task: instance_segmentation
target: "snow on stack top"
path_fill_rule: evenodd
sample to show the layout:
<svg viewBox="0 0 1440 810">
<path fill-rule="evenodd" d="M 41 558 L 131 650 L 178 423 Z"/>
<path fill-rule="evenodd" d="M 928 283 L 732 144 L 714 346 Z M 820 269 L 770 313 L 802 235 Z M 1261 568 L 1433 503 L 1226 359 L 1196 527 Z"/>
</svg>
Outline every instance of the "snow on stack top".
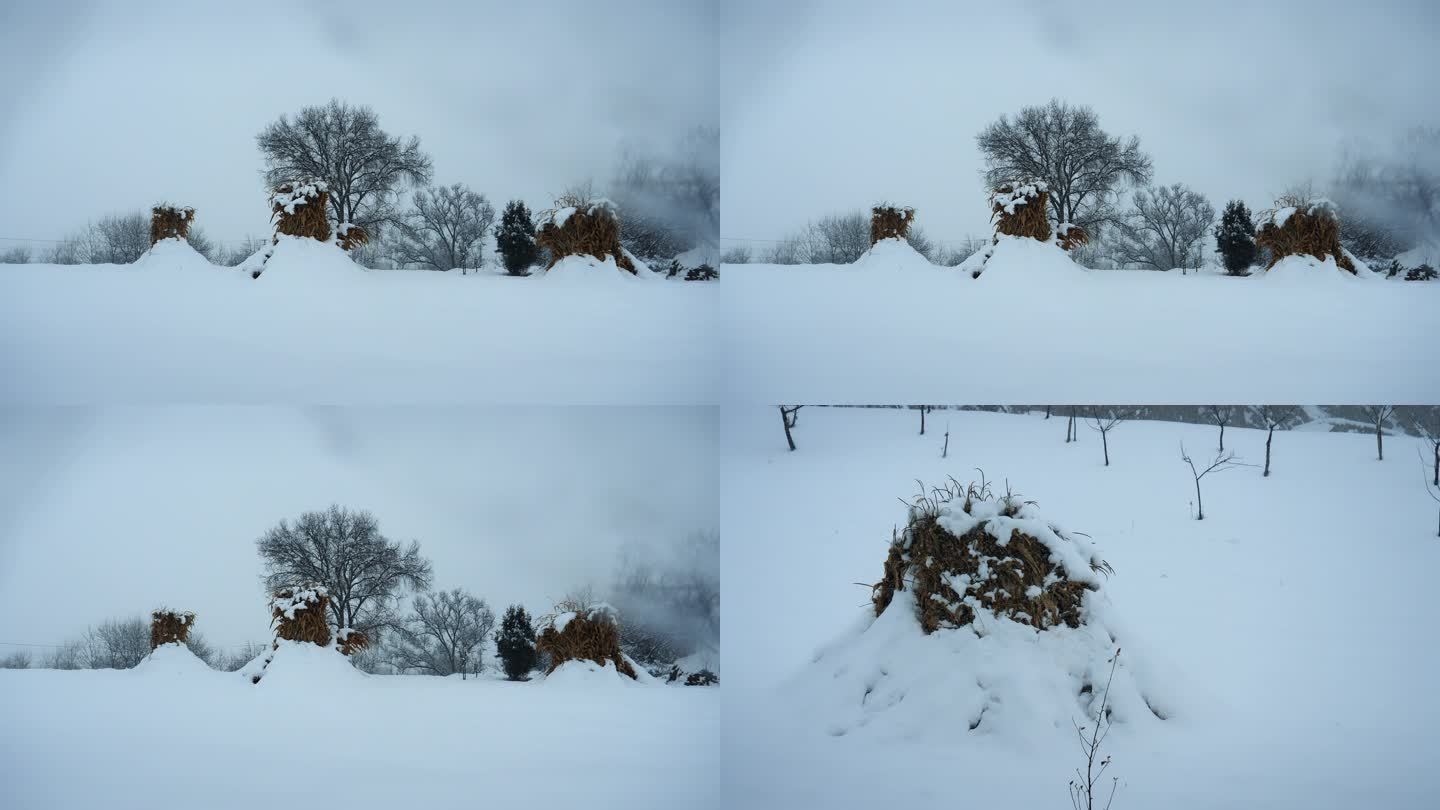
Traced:
<svg viewBox="0 0 1440 810">
<path fill-rule="evenodd" d="M 319 646 L 329 646 L 332 638 L 327 617 L 329 599 L 328 590 L 322 586 L 311 585 L 300 588 L 279 590 L 271 599 L 272 622 L 276 639 L 310 643 Z"/>
<path fill-rule="evenodd" d="M 152 207 L 152 218 L 150 234 L 150 242 L 152 246 L 164 239 L 188 239 L 188 230 L 194 218 L 195 210 L 191 207 L 174 206 L 167 203 L 161 203 Z"/>
<path fill-rule="evenodd" d="M 564 195 L 556 203 L 556 207 L 542 213 L 535 243 L 550 253 L 550 262 L 546 271 L 554 270 L 558 265 L 565 264 L 564 271 L 607 269 L 622 270 L 636 275 L 636 264 L 620 243 L 620 224 L 615 203 L 605 198 L 584 198 L 574 195 Z M 580 262 L 566 262 L 571 257 L 580 258 Z"/>
<path fill-rule="evenodd" d="M 925 633 L 972 624 L 980 611 L 1044 630 L 1061 625 L 1076 628 L 1084 622 L 1084 595 L 1100 588 L 1100 575 L 1111 571 L 1090 542 L 1070 535 L 1040 517 L 1036 505 L 1010 493 L 993 498 L 988 482 L 963 486 L 952 479 L 948 484 L 917 496 L 910 505 L 906 529 L 894 536 L 881 581 L 874 586 L 872 596 L 877 617 L 890 607 L 896 591 L 913 588 L 919 611 L 917 618 Z"/>
<path fill-rule="evenodd" d="M 933 265 L 921 254 L 912 247 L 907 240 L 910 226 L 914 219 L 914 209 L 909 207 L 898 207 L 883 202 L 871 208 L 871 246 L 851 265 L 856 268 L 891 270 L 920 267 L 933 270 Z"/>
<path fill-rule="evenodd" d="M 197 270 L 213 270 L 215 266 L 181 237 L 161 238 L 134 262 L 133 267 L 150 271 L 178 271 L 190 273 Z"/>
<path fill-rule="evenodd" d="M 1042 181 L 1025 181 L 1000 186 L 991 193 L 992 223 L 997 238 L 1001 235 L 1025 237 L 1043 241 L 1051 239 L 1051 230 L 1048 218 L 1048 185 Z"/>
<path fill-rule="evenodd" d="M 536 649 L 551 658 L 547 676 L 569 661 L 591 662 L 602 667 L 613 664 L 614 670 L 633 679 L 638 678 L 632 662 L 620 651 L 619 640 L 618 612 L 607 603 L 596 603 L 588 605 L 560 605 L 567 609 L 542 620 L 544 625 L 537 638 Z"/>
<path fill-rule="evenodd" d="M 162 643 L 153 648 L 150 654 L 143 659 L 135 666 L 134 671 L 150 675 L 158 674 L 183 676 L 197 674 L 208 675 L 217 673 L 182 643 L 176 642 Z"/>
<path fill-rule="evenodd" d="M 1282 274 L 1286 275 L 1328 265 L 1358 275 L 1359 271 L 1353 257 L 1341 246 L 1339 238 L 1340 228 L 1337 207 L 1327 198 L 1281 197 L 1275 208 L 1261 213 L 1255 239 L 1257 247 L 1269 252 L 1271 258 L 1266 270 L 1273 270 L 1283 263 Z M 1301 257 L 1303 261 L 1285 261 L 1290 257 Z"/>
</svg>

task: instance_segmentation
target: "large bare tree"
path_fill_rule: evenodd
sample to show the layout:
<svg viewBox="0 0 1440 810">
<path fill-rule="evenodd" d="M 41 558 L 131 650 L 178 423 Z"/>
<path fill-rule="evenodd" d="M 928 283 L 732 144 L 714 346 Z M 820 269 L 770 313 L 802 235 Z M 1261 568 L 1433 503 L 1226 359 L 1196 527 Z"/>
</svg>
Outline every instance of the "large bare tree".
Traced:
<svg viewBox="0 0 1440 810">
<path fill-rule="evenodd" d="M 667 148 L 659 150 L 635 144 L 627 145 L 609 192 L 620 208 L 621 243 L 636 256 L 647 260 L 673 257 L 702 243 L 718 244 L 720 185 L 719 154 L 719 131 L 718 127 L 698 126 L 691 129 Z"/>
<path fill-rule="evenodd" d="M 418 137 L 393 137 L 380 128 L 378 116 L 372 108 L 332 99 L 327 105 L 305 107 L 292 119 L 284 115 L 257 134 L 257 143 L 265 162 L 264 178 L 270 187 L 305 178 L 323 179 L 328 185 L 332 224 L 351 223 L 361 226 L 374 238 L 379 236 L 382 226 L 396 220 L 396 197 L 403 184 L 428 184 L 433 172 L 431 158 L 422 151 Z"/>
<path fill-rule="evenodd" d="M 415 265 L 441 271 L 459 268 L 462 272 L 482 266 L 484 242 L 495 219 L 495 209 L 483 194 L 478 193 L 459 183 L 448 186 L 438 186 L 416 191 L 413 198 L 413 208 L 398 220 L 397 235 L 392 256 L 400 265 Z"/>
<path fill-rule="evenodd" d="M 1342 239 L 1346 221 L 1355 221 L 1348 234 L 1354 241 L 1346 245 L 1359 255 L 1372 254 L 1371 258 L 1390 257 L 1401 250 L 1428 241 L 1440 241 L 1440 127 L 1416 127 L 1404 132 L 1385 150 L 1353 143 L 1342 156 L 1333 194 L 1342 207 Z"/>
<path fill-rule="evenodd" d="M 1044 181 L 1049 185 L 1051 222 L 1058 224 L 1067 222 L 1082 226 L 1094 239 L 1103 225 L 1115 222 L 1114 199 L 1122 182 L 1147 183 L 1152 177 L 1152 161 L 1140 148 L 1138 137 L 1123 139 L 1110 135 L 1101 129 L 1094 109 L 1054 99 L 1046 105 L 1025 107 L 1015 117 L 1003 116 L 976 135 L 985 163 L 985 182 L 992 188 L 1031 179 Z"/>
<path fill-rule="evenodd" d="M 327 587 L 330 597 L 329 610 L 336 629 L 353 628 L 375 638 L 381 628 L 395 626 L 394 608 L 399 594 L 406 587 L 422 591 L 430 586 L 432 575 L 431 563 L 420 555 L 418 541 L 403 547 L 382 535 L 377 520 L 370 512 L 333 505 L 326 510 L 305 512 L 293 522 L 283 520 L 256 541 L 264 566 L 264 585 L 271 591 L 315 584 Z"/>
<path fill-rule="evenodd" d="M 1199 268 L 1205 240 L 1216 215 L 1213 205 L 1201 194 L 1177 182 L 1173 185 L 1139 189 L 1135 192 L 1132 209 L 1117 222 L 1114 258 L 1120 263 L 1137 265 L 1163 271 L 1179 268 Z"/>
</svg>

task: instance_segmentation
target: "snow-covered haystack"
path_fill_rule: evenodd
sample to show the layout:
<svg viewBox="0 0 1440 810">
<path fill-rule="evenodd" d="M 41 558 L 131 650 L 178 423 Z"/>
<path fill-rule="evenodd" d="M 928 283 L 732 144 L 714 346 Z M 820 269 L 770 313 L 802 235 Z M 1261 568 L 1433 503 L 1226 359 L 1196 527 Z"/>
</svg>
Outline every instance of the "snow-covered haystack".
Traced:
<svg viewBox="0 0 1440 810">
<path fill-rule="evenodd" d="M 328 218 L 328 185 L 323 181 L 307 179 L 278 186 L 271 195 L 272 218 L 275 234 L 303 237 L 328 242 L 331 238 L 331 229 Z"/>
<path fill-rule="evenodd" d="M 890 270 L 919 268 L 933 271 L 934 265 L 901 237 L 884 238 L 875 243 L 850 266 L 856 269 L 867 269 Z"/>
<path fill-rule="evenodd" d="M 188 635 L 195 619 L 195 613 L 188 611 L 176 611 L 163 608 L 152 611 L 150 645 L 152 651 L 164 644 L 178 643 L 183 645 L 188 639 Z"/>
<path fill-rule="evenodd" d="M 1009 495 L 994 498 L 985 484 L 963 486 L 954 483 L 918 497 L 909 505 L 906 528 L 894 537 L 882 580 L 873 586 L 873 616 L 822 651 L 793 684 L 791 698 L 836 737 L 861 730 L 898 739 L 952 741 L 969 733 L 1002 735 L 1030 745 L 1037 735 L 1074 735 L 1074 724 L 1091 724 L 1104 705 L 1112 723 L 1152 721 L 1169 714 L 1158 700 L 1144 692 L 1124 657 L 1118 663 L 1108 697 L 1104 692 L 1120 641 L 1105 619 L 1107 604 L 1099 589 L 1109 570 L 1090 540 L 1068 533 L 1042 517 L 1034 504 Z"/>
<path fill-rule="evenodd" d="M 636 273 L 636 266 L 629 255 L 620 244 L 620 223 L 614 202 L 603 198 L 584 200 L 576 198 L 561 198 L 554 209 L 542 213 L 535 243 L 550 253 L 549 270 L 570 256 L 592 257 L 597 261 L 589 266 L 603 268 L 611 264 L 632 274 Z"/>
<path fill-rule="evenodd" d="M 1069 252 L 1088 243 L 1089 239 L 1088 233 L 1080 226 L 1072 223 L 1062 223 L 1056 230 L 1056 245 L 1065 251 Z"/>
<path fill-rule="evenodd" d="M 161 203 L 152 207 L 152 219 L 150 233 L 150 242 L 152 246 L 164 239 L 188 239 L 189 228 L 194 218 L 195 210 L 191 207 L 172 206 L 166 203 Z"/>
<path fill-rule="evenodd" d="M 1036 239 L 996 234 L 996 241 L 973 254 L 958 266 L 958 270 L 976 279 L 983 277 L 987 284 L 1010 283 L 1032 289 L 1062 284 L 1083 278 L 1087 271 L 1073 261 L 1069 255 L 1052 241 L 1040 241 Z"/>
<path fill-rule="evenodd" d="M 369 236 L 367 231 L 358 225 L 349 222 L 340 224 L 336 229 L 336 244 L 343 250 L 348 252 L 369 242 Z"/>
<path fill-rule="evenodd" d="M 870 241 L 872 246 L 885 239 L 897 239 L 903 241 L 907 238 L 910 225 L 914 221 L 915 210 L 910 207 L 897 207 L 884 202 L 871 207 L 871 215 Z"/>
<path fill-rule="evenodd" d="M 270 603 L 275 639 L 310 643 L 321 646 L 330 646 L 332 639 L 328 618 L 329 595 L 327 589 L 322 586 L 313 585 L 298 589 L 285 589 L 275 593 Z"/>
<path fill-rule="evenodd" d="M 276 281 L 306 284 L 313 280 L 323 282 L 328 280 L 353 279 L 357 273 L 364 273 L 365 269 L 354 262 L 346 252 L 332 242 L 277 234 L 273 243 L 268 245 L 240 265 L 240 270 L 249 272 L 254 277 L 263 277 L 268 282 Z"/>
<path fill-rule="evenodd" d="M 155 646 L 150 654 L 143 659 L 134 667 L 134 671 L 150 675 L 158 674 L 183 676 L 197 674 L 210 675 L 216 672 L 181 642 L 169 642 Z"/>
<path fill-rule="evenodd" d="M 335 633 L 335 647 L 342 655 L 350 656 L 369 647 L 369 638 L 364 632 L 350 628 L 343 628 Z"/>
<path fill-rule="evenodd" d="M 1001 235 L 1025 237 L 1047 242 L 1051 237 L 1051 229 L 1048 217 L 1048 185 L 1042 181 L 1028 181 L 1020 183 L 1003 185 L 993 191 L 990 196 L 992 211 L 992 222 L 997 239 Z"/>
<path fill-rule="evenodd" d="M 917 617 L 925 633 L 972 624 L 981 611 L 1044 630 L 1063 625 L 1074 629 L 1082 624 L 1082 604 L 1087 591 L 1099 590 L 1101 575 L 1111 571 L 1089 542 L 1075 539 L 1039 516 L 1034 505 L 1010 494 L 993 498 L 988 482 L 963 486 L 952 479 L 948 484 L 917 496 L 910 506 L 906 528 L 894 536 L 882 578 L 873 588 L 872 599 L 877 617 L 890 607 L 896 592 L 913 588 L 919 609 Z"/>
<path fill-rule="evenodd" d="M 132 266 L 137 269 L 186 272 L 214 269 L 214 265 L 182 238 L 174 237 L 159 240 L 141 255 Z"/>
<path fill-rule="evenodd" d="M 608 604 L 596 603 L 579 610 L 566 611 L 550 617 L 537 637 L 536 650 L 549 656 L 550 664 L 547 676 L 569 661 L 588 661 L 601 666 L 612 665 L 616 671 L 633 679 L 637 678 L 636 670 L 620 649 L 619 640 L 618 613 Z"/>
<path fill-rule="evenodd" d="M 1320 261 L 1331 259 L 1337 267 L 1353 274 L 1357 272 L 1356 266 L 1339 241 L 1340 225 L 1336 207 L 1329 199 L 1317 198 L 1304 201 L 1288 200 L 1297 204 L 1283 206 L 1262 214 L 1255 238 L 1256 246 L 1268 251 L 1270 256 L 1269 270 L 1287 256 L 1311 256 Z"/>
</svg>

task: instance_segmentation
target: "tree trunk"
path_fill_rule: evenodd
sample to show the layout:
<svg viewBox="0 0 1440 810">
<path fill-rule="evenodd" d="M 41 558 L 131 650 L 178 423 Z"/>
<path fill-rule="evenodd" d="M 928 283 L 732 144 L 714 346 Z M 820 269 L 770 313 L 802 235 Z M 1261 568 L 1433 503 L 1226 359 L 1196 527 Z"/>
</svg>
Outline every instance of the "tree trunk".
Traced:
<svg viewBox="0 0 1440 810">
<path fill-rule="evenodd" d="M 1044 419 L 1048 420 L 1051 416 L 1052 406 L 1046 406 L 1045 415 Z"/>
<path fill-rule="evenodd" d="M 945 439 L 944 444 L 942 448 L 942 459 L 948 457 L 948 441 L 949 433 L 948 428 L 944 435 Z"/>
<path fill-rule="evenodd" d="M 1104 458 L 1105 462 L 1104 466 L 1108 467 L 1109 463 L 1108 454 L 1108 431 L 1101 431 L 1102 435 L 1102 445 L 1104 449 Z"/>
<path fill-rule="evenodd" d="M 925 432 L 925 422 L 926 410 L 925 406 L 920 406 L 920 413 L 921 417 L 920 422 L 920 435 L 924 436 Z"/>
<path fill-rule="evenodd" d="M 782 417 L 782 422 L 784 426 L 785 434 L 789 450 L 793 452 L 796 448 L 791 432 L 790 425 L 790 421 L 786 413 L 784 406 L 779 406 Z"/>
<path fill-rule="evenodd" d="M 1383 444 L 1382 439 L 1383 433 L 1381 425 L 1377 421 L 1376 430 L 1377 452 L 1378 460 L 1383 461 Z"/>
<path fill-rule="evenodd" d="M 1262 477 L 1268 477 L 1270 470 L 1271 444 L 1273 437 L 1273 426 L 1271 426 L 1267 435 L 1265 461 L 1264 472 Z"/>
<path fill-rule="evenodd" d="M 1223 454 L 1224 450 L 1224 438 L 1225 426 L 1222 422 L 1219 426 L 1220 430 L 1219 437 L 1219 452 Z"/>
<path fill-rule="evenodd" d="M 1440 487 L 1440 441 L 1433 444 L 1434 450 L 1434 476 L 1433 485 Z"/>
<path fill-rule="evenodd" d="M 1197 498 L 1197 520 L 1203 520 L 1203 502 L 1201 496 L 1200 477 L 1196 477 L 1195 481 Z"/>
</svg>

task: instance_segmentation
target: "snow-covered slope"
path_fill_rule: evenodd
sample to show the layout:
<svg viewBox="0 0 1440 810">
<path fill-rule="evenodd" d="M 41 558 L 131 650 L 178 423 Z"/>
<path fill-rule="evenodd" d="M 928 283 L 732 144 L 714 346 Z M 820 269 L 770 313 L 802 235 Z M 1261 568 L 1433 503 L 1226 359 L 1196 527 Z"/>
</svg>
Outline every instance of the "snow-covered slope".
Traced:
<svg viewBox="0 0 1440 810">
<path fill-rule="evenodd" d="M 245 810 L 276 804 L 345 808 L 464 807 L 494 803 L 519 806 L 632 808 L 721 807 L 718 758 L 719 690 L 658 685 L 617 688 L 581 677 L 557 689 L 538 681 L 461 680 L 418 676 L 368 676 L 334 667 L 336 652 L 309 645 L 313 651 L 281 650 L 269 675 L 257 685 L 233 673 L 183 671 L 159 655 L 132 671 L 0 670 L 0 805 L 10 810 L 198 807 Z"/>
<path fill-rule="evenodd" d="M 8 265 L 0 275 L 0 399 L 13 403 L 154 403 L 203 402 L 307 404 L 482 403 L 588 403 L 711 404 L 718 388 L 717 284 L 650 284 L 618 270 L 602 279 L 602 271 L 536 273 L 533 277 L 361 269 L 337 248 L 311 240 L 284 239 L 256 280 L 244 269 L 213 267 L 184 243 L 161 244 L 133 266 Z M 256 270 L 259 254 L 245 265 Z"/>
<path fill-rule="evenodd" d="M 854 266 L 726 265 L 721 286 L 723 351 L 732 361 L 726 394 L 739 402 L 1011 402 L 1052 400 L 1059 391 L 1073 401 L 1177 403 L 1202 401 L 1335 402 L 1440 400 L 1440 375 L 1433 360 L 1435 314 L 1440 311 L 1440 284 L 1375 284 L 1325 266 L 1299 267 L 1300 260 L 1244 278 L 1205 273 L 1085 270 L 1054 246 L 1029 239 L 1006 238 L 987 260 L 980 255 L 958 268 L 931 267 L 919 257 L 872 256 Z M 910 272 L 867 272 L 877 265 Z"/>
<path fill-rule="evenodd" d="M 1066 806 L 1066 783 L 1081 762 L 1071 722 L 1087 722 L 1075 686 L 1109 638 L 1042 636 L 1014 626 L 981 640 L 961 629 L 924 636 L 901 613 L 874 618 L 867 584 L 880 580 L 888 544 L 917 483 L 985 477 L 1039 503 L 1048 518 L 1092 537 L 1116 572 L 1104 582 L 1105 626 L 1124 650 L 1116 676 L 1116 724 L 1103 749 L 1121 786 L 1114 807 L 1214 808 L 1430 807 L 1440 791 L 1440 697 L 1431 684 L 1440 659 L 1431 628 L 1430 579 L 1440 562 L 1435 503 L 1424 494 L 1412 437 L 1387 437 L 1384 463 L 1376 460 L 1373 436 L 1302 431 L 1274 434 L 1271 477 L 1249 466 L 1203 479 L 1204 521 L 1194 520 L 1195 485 L 1179 447 L 1210 460 L 1219 434 L 1213 426 L 1142 422 L 1123 423 L 1109 435 L 1111 466 L 1103 466 L 1099 435 L 1081 423 L 1079 442 L 1066 444 L 1064 418 L 968 412 L 932 412 L 923 437 L 914 410 L 805 408 L 795 430 L 796 452 L 787 452 L 778 414 L 773 407 L 726 411 L 723 581 L 767 584 L 724 602 L 727 703 L 725 753 L 735 807 Z M 1264 431 L 1230 428 L 1224 441 L 1247 462 L 1264 463 Z M 990 699 L 998 699 L 973 732 L 968 726 Z M 1137 693 L 1154 702 L 1164 721 L 1133 699 Z"/>
</svg>

